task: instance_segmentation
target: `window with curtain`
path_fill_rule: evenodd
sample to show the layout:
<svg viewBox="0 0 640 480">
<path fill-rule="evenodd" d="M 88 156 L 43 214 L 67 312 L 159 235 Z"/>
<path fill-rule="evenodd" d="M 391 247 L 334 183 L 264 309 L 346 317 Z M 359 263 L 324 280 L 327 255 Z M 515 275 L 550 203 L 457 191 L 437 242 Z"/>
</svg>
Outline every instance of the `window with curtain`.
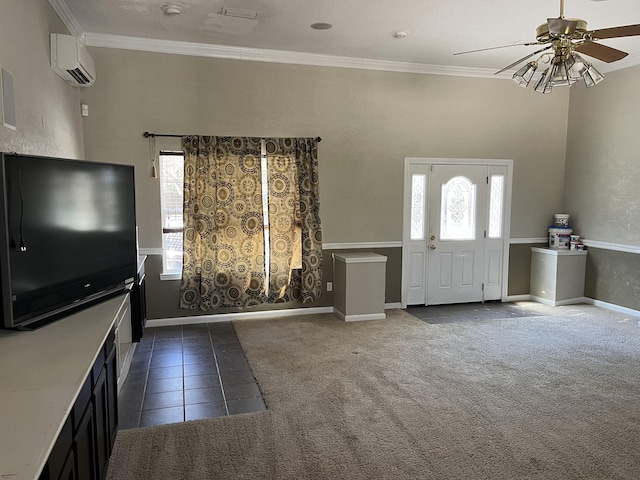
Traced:
<svg viewBox="0 0 640 480">
<path fill-rule="evenodd" d="M 163 266 L 163 276 L 180 275 L 182 270 L 183 240 L 183 193 L 184 153 L 180 151 L 168 151 L 160 150 L 159 155 L 159 176 L 161 199 L 162 231 Z"/>
<path fill-rule="evenodd" d="M 184 190 L 183 211 L 184 219 L 182 281 L 180 303 L 181 308 L 208 310 L 231 306 L 240 307 L 266 303 L 299 301 L 312 302 L 321 296 L 322 239 L 319 206 L 317 162 L 317 140 L 309 138 L 276 138 L 188 136 L 182 139 L 184 155 Z"/>
</svg>

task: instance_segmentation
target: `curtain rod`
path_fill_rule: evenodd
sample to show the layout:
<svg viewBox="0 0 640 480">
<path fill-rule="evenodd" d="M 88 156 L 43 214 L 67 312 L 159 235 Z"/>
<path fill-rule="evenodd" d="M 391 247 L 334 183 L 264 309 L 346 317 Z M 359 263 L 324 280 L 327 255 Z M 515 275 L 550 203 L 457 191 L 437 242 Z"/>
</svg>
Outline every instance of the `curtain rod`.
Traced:
<svg viewBox="0 0 640 480">
<path fill-rule="evenodd" d="M 145 138 L 154 137 L 173 137 L 180 138 L 186 135 L 174 134 L 166 134 L 152 133 L 147 131 L 147 132 L 142 133 Z M 321 142 L 322 141 L 321 137 L 316 137 L 316 141 Z"/>
</svg>

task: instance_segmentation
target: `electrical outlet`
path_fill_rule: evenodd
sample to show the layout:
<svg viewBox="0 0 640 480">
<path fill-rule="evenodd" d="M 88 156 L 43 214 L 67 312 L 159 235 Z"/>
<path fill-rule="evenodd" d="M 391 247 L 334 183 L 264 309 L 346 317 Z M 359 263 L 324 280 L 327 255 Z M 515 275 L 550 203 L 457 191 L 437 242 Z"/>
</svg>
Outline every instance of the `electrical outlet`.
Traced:
<svg viewBox="0 0 640 480">
<path fill-rule="evenodd" d="M 332 282 L 327 282 L 326 286 L 326 290 L 327 292 L 331 292 L 333 290 L 333 286 Z"/>
</svg>

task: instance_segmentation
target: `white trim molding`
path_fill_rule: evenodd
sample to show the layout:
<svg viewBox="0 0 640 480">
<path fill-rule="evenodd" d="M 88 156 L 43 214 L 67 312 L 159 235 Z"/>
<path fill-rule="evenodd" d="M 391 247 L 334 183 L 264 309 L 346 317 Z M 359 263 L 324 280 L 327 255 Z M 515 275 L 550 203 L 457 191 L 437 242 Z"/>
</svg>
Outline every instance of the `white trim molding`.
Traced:
<svg viewBox="0 0 640 480">
<path fill-rule="evenodd" d="M 285 318 L 287 317 L 316 314 L 328 314 L 336 313 L 333 306 L 325 307 L 298 308 L 282 310 L 258 311 L 195 316 L 178 317 L 159 319 L 149 319 L 147 322 L 147 327 L 156 327 L 220 322 L 236 320 Z M 385 310 L 402 308 L 399 302 L 397 303 L 385 303 Z"/>
<path fill-rule="evenodd" d="M 550 306 L 561 306 L 578 304 L 582 304 L 584 303 L 589 304 L 591 303 L 588 298 L 584 297 L 579 297 L 557 301 L 542 298 L 537 296 L 531 295 L 530 297 L 531 301 L 535 301 L 535 302 Z"/>
<path fill-rule="evenodd" d="M 588 247 L 636 254 L 640 254 L 640 246 L 599 241 L 586 239 L 582 239 L 582 242 Z M 509 242 L 511 244 L 529 244 L 548 243 L 548 237 L 533 237 L 531 238 L 511 238 Z"/>
<path fill-rule="evenodd" d="M 363 321 L 378 320 L 382 320 L 386 319 L 386 313 L 359 314 L 351 315 L 347 315 L 343 313 L 336 309 L 334 309 L 334 314 L 342 320 L 346 322 Z"/>
<path fill-rule="evenodd" d="M 89 32 L 85 32 L 66 4 L 65 0 L 47 0 L 72 35 L 79 38 L 84 45 L 90 46 L 205 57 L 317 66 L 361 69 L 393 72 L 497 79 L 502 80 L 511 79 L 511 72 L 496 73 L 494 69 L 446 66 L 348 57 L 256 48 L 226 46 L 135 37 Z M 640 65 L 640 56 L 630 56 L 624 60 L 603 66 L 604 73 Z"/>
<path fill-rule="evenodd" d="M 630 315 L 636 317 L 640 317 L 640 311 L 618 305 L 602 301 L 589 298 L 585 298 L 585 303 L 592 304 L 592 305 L 621 313 Z"/>
<path fill-rule="evenodd" d="M 72 35 L 80 39 L 81 43 L 85 43 L 84 35 L 81 27 L 69 9 L 64 0 L 48 0 L 51 6 Z"/>
<path fill-rule="evenodd" d="M 182 278 L 182 274 L 181 272 L 179 273 L 161 273 L 160 276 L 160 280 L 164 281 L 169 280 L 181 280 Z"/>
<path fill-rule="evenodd" d="M 139 254 L 142 255 L 163 255 L 163 249 L 161 248 L 139 248 Z"/>
<path fill-rule="evenodd" d="M 529 294 L 524 294 L 520 295 L 511 295 L 507 296 L 506 301 L 509 302 L 531 301 L 531 295 Z"/>
<path fill-rule="evenodd" d="M 231 321 L 236 320 L 261 319 L 268 319 L 281 318 L 304 315 L 333 313 L 333 306 L 321 307 L 301 308 L 277 310 L 228 313 L 167 318 L 161 319 L 149 319 L 147 322 L 147 327 L 153 327 L 210 323 Z"/>
<path fill-rule="evenodd" d="M 495 69 L 447 66 L 338 56 L 291 51 L 197 43 L 124 36 L 91 32 L 83 32 L 87 47 L 91 46 L 193 56 L 302 65 L 360 69 L 392 72 L 469 77 L 504 80 L 513 77 L 511 72 L 496 74 Z M 624 66 L 607 67 L 602 71 L 607 72 L 637 65 L 640 61 L 640 57 L 625 60 Z M 65 3 L 61 0 L 48 0 L 52 3 Z"/>
<path fill-rule="evenodd" d="M 551 306 L 557 306 L 583 303 L 629 315 L 636 317 L 640 317 L 640 311 L 614 304 L 598 300 L 588 297 L 583 297 L 567 300 L 560 302 L 556 302 L 529 295 L 512 295 L 507 298 L 508 302 L 528 301 L 532 301 Z"/>
<path fill-rule="evenodd" d="M 323 244 L 323 250 L 339 250 L 362 249 L 394 248 L 402 248 L 402 241 L 390 241 L 388 242 L 367 242 L 335 243 L 327 243 Z"/>
<path fill-rule="evenodd" d="M 640 254 L 640 247 L 632 245 L 620 244 L 598 241 L 594 240 L 584 239 L 581 241 L 588 247 L 610 250 L 623 252 L 630 253 Z"/>
<path fill-rule="evenodd" d="M 512 244 L 531 244 L 548 243 L 549 240 L 548 237 L 534 237 L 530 238 L 510 238 L 509 243 Z"/>
<path fill-rule="evenodd" d="M 395 72 L 436 75 L 471 77 L 499 79 L 510 79 L 512 74 L 508 72 L 496 76 L 494 69 L 455 67 L 370 59 L 356 58 L 289 51 L 217 45 L 123 36 L 90 32 L 85 32 L 86 44 L 91 46 L 151 52 L 226 59 L 243 60 L 302 65 L 360 69 Z"/>
<path fill-rule="evenodd" d="M 364 249 L 396 248 L 402 248 L 402 241 L 388 241 L 386 242 L 355 242 L 333 243 L 324 243 L 322 248 L 325 250 L 341 250 Z M 162 255 L 163 251 L 162 248 L 156 248 L 151 247 L 147 248 L 140 248 L 138 252 L 142 255 Z"/>
</svg>

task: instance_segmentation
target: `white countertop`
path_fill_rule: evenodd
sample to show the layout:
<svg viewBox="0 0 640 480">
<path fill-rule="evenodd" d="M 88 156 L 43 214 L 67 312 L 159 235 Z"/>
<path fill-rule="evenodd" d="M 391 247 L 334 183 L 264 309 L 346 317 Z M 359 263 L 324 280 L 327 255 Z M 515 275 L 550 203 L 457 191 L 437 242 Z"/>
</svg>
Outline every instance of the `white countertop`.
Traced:
<svg viewBox="0 0 640 480">
<path fill-rule="evenodd" d="M 333 259 L 346 263 L 365 263 L 386 262 L 387 258 L 386 256 L 370 252 L 352 252 L 348 253 L 333 253 Z"/>
<path fill-rule="evenodd" d="M 559 249 L 547 248 L 535 247 L 531 247 L 531 251 L 534 252 L 543 254 L 548 255 L 560 256 L 569 255 L 587 255 L 588 251 L 586 250 L 573 250 L 566 248 Z"/>
<path fill-rule="evenodd" d="M 47 460 L 54 443 L 97 357 L 98 353 L 112 328 L 117 314 L 127 299 L 127 295 L 122 295 L 33 331 L 16 331 L 0 330 L 0 479 L 23 480 L 37 479 Z"/>
</svg>

